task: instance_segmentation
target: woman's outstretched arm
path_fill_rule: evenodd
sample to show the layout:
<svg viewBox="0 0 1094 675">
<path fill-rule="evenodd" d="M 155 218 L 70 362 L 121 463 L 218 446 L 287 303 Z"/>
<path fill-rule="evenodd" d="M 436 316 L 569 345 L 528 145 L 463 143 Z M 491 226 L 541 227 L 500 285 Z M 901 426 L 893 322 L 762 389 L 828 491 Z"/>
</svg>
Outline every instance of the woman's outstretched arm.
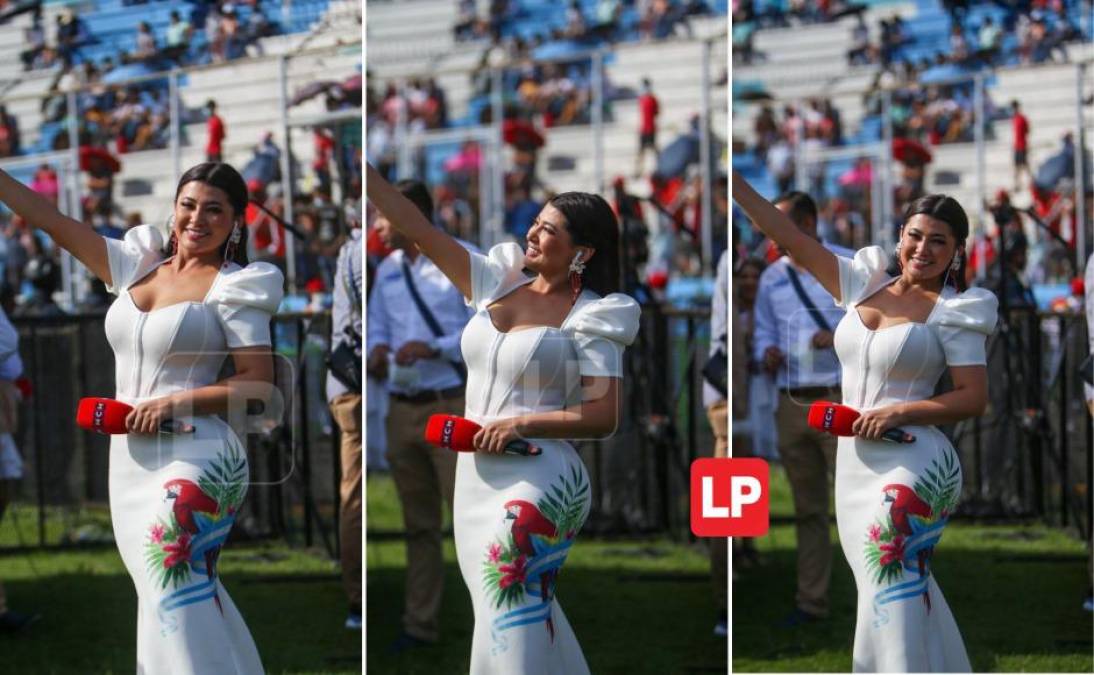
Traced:
<svg viewBox="0 0 1094 675">
<path fill-rule="evenodd" d="M 446 276 L 466 298 L 471 298 L 472 293 L 470 267 L 470 254 L 457 240 L 430 222 L 413 203 L 406 198 L 370 165 L 367 165 L 366 185 L 368 198 L 392 225 L 396 229 L 416 244 L 421 252 L 429 258 Z"/>
<path fill-rule="evenodd" d="M 839 284 L 839 269 L 836 256 L 815 239 L 800 230 L 789 217 L 757 193 L 748 182 L 733 170 L 732 175 L 733 200 L 737 202 L 757 227 L 789 253 L 795 262 L 808 270 L 837 301 L 841 300 Z"/>
<path fill-rule="evenodd" d="M 87 225 L 62 214 L 47 200 L 0 169 L 0 200 L 29 224 L 46 232 L 58 246 L 66 250 L 75 257 L 109 287 L 112 283 L 105 239 Z"/>
</svg>

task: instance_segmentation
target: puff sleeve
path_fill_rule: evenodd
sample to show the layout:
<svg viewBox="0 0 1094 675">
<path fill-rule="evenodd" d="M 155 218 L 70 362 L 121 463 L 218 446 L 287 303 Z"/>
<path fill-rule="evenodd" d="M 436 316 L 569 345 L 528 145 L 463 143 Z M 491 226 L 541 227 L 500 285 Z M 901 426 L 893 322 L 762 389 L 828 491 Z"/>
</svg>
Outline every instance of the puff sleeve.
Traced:
<svg viewBox="0 0 1094 675">
<path fill-rule="evenodd" d="M 256 262 L 244 268 L 224 273 L 219 280 L 214 299 L 217 314 L 225 334 L 228 348 L 234 348 L 271 345 L 269 324 L 272 316 L 277 310 L 283 296 L 283 275 L 278 268 L 268 263 Z"/>
<path fill-rule="evenodd" d="M 105 238 L 111 282 L 107 287 L 108 292 L 117 294 L 135 280 L 142 276 L 163 259 L 164 238 L 160 229 L 152 225 L 139 225 L 128 230 L 122 240 Z"/>
<path fill-rule="evenodd" d="M 871 246 L 858 250 L 852 259 L 837 255 L 839 274 L 840 297 L 835 304 L 841 307 L 850 307 L 856 304 L 870 288 L 874 288 L 878 283 L 890 277 L 886 270 L 888 266 L 888 257 L 880 246 Z"/>
<path fill-rule="evenodd" d="M 947 365 L 955 366 L 986 365 L 986 338 L 993 332 L 998 316 L 998 298 L 988 290 L 980 288 L 971 288 L 960 294 L 938 300 L 941 304 L 937 311 L 936 329 L 944 351 Z"/>
<path fill-rule="evenodd" d="M 579 359 L 579 373 L 583 376 L 597 376 L 620 377 L 622 373 L 622 356 L 624 348 L 633 343 L 639 328 L 640 309 L 635 299 L 620 293 L 614 293 L 605 297 L 591 301 L 579 308 L 569 322 Z"/>
<path fill-rule="evenodd" d="M 472 297 L 467 303 L 479 312 L 501 295 L 500 291 L 513 288 L 518 282 L 526 278 L 523 269 L 524 252 L 519 245 L 513 242 L 496 244 L 486 255 L 469 250 L 470 261 Z"/>
</svg>

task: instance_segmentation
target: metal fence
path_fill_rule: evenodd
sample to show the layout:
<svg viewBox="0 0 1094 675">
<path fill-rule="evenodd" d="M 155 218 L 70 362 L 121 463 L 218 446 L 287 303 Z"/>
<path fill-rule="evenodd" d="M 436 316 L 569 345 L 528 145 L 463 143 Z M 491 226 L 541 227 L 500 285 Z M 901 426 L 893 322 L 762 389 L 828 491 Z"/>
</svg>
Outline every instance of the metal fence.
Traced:
<svg viewBox="0 0 1094 675">
<path fill-rule="evenodd" d="M 114 395 L 114 356 L 105 338 L 102 313 L 45 317 L 16 317 L 12 319 L 20 335 L 20 352 L 35 393 L 22 404 L 16 443 L 25 461 L 24 476 L 16 489 L 15 504 L 33 505 L 36 512 L 36 536 L 20 544 L 41 548 L 55 548 L 81 544 L 78 515 L 89 507 L 101 509 L 107 502 L 109 438 L 76 428 L 75 413 L 80 397 Z M 310 314 L 280 314 L 273 321 L 273 349 L 276 365 L 276 384 L 286 404 L 277 424 L 243 438 L 251 466 L 251 487 L 232 535 L 237 538 L 284 538 L 291 543 L 309 546 L 321 544 L 333 558 L 338 552 L 339 432 L 327 411 L 325 357 L 329 350 L 330 312 Z M 52 517 L 61 521 L 60 527 L 46 524 Z"/>
<path fill-rule="evenodd" d="M 643 307 L 641 328 L 635 343 L 626 352 L 623 386 L 625 394 L 622 425 L 614 436 L 602 442 L 586 444 L 579 449 L 589 471 L 593 488 L 593 506 L 585 530 L 600 534 L 666 532 L 678 540 L 690 537 L 690 465 L 697 457 L 713 455 L 714 440 L 702 403 L 703 380 L 700 372 L 707 357 L 710 338 L 710 312 L 708 308 L 682 309 L 649 304 Z"/>
<path fill-rule="evenodd" d="M 1035 517 L 1055 525 L 1076 529 L 1085 538 L 1091 537 L 1091 488 L 1094 430 L 1086 406 L 1079 366 L 1089 352 L 1086 322 L 1080 313 L 1043 313 L 1016 309 L 1010 311 L 988 343 L 989 409 L 983 417 L 961 423 L 953 430 L 955 441 L 961 452 L 965 479 L 962 512 L 968 515 L 1006 518 Z"/>
</svg>

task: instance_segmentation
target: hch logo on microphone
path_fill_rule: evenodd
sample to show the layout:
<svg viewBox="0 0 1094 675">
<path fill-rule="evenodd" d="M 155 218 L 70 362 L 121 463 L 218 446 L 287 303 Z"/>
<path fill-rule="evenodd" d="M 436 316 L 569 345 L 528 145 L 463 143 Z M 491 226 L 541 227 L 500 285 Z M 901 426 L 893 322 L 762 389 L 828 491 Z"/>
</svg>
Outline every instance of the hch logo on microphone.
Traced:
<svg viewBox="0 0 1094 675">
<path fill-rule="evenodd" d="M 833 424 L 835 412 L 835 406 L 827 406 L 824 411 L 823 424 L 823 429 L 827 431 L 831 429 Z"/>
<path fill-rule="evenodd" d="M 101 401 L 95 404 L 93 415 L 93 426 L 96 428 L 101 428 L 105 416 L 106 404 Z"/>
<path fill-rule="evenodd" d="M 453 432 L 455 428 L 455 421 L 451 419 L 446 419 L 443 424 L 441 435 L 441 446 L 445 448 L 451 448 L 452 438 Z"/>
<path fill-rule="evenodd" d="M 691 464 L 691 526 L 693 534 L 700 537 L 761 536 L 767 533 L 769 526 L 769 468 L 766 461 L 758 458 L 705 458 L 696 460 Z"/>
</svg>

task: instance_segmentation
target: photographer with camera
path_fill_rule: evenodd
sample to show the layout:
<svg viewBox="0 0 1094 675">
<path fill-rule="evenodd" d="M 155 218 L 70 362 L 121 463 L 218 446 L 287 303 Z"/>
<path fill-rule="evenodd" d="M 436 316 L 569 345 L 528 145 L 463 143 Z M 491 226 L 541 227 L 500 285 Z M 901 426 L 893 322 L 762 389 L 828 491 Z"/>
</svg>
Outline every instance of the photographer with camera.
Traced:
<svg viewBox="0 0 1094 675">
<path fill-rule="evenodd" d="M 349 612 L 345 624 L 348 629 L 361 630 L 362 524 L 362 434 L 361 429 L 362 407 L 362 244 L 360 217 L 348 218 L 349 234 L 338 255 L 333 287 L 331 353 L 328 361 L 327 394 L 332 416 L 341 431 L 341 446 L 340 531 L 342 576 L 349 603 Z"/>
</svg>

